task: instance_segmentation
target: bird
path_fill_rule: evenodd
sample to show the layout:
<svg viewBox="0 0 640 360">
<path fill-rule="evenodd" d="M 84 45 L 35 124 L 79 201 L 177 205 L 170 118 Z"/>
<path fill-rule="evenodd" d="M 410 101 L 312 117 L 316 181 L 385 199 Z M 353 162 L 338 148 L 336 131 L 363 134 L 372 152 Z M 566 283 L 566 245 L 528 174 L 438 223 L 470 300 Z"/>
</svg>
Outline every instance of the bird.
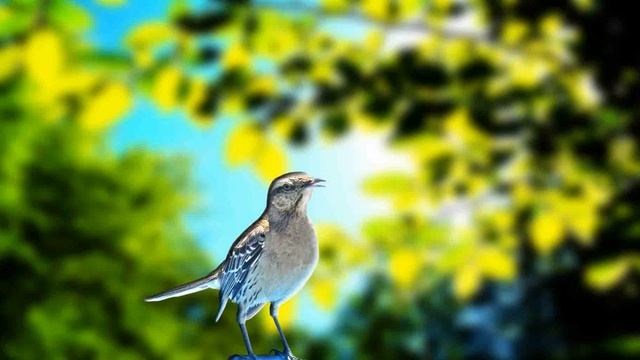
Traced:
<svg viewBox="0 0 640 360">
<path fill-rule="evenodd" d="M 218 289 L 219 305 L 215 320 L 219 321 L 229 301 L 238 305 L 236 319 L 239 326 L 247 352 L 246 356 L 236 355 L 233 359 L 258 359 L 253 350 L 245 322 L 253 317 L 269 302 L 270 314 L 277 329 L 284 348 L 282 352 L 274 350 L 277 355 L 288 360 L 297 359 L 293 354 L 278 320 L 279 307 L 298 292 L 310 278 L 318 262 L 319 256 L 317 238 L 312 224 L 307 214 L 307 206 L 314 188 L 323 186 L 325 180 L 312 177 L 304 172 L 290 172 L 275 178 L 268 188 L 267 203 L 263 212 L 232 244 L 225 259 L 211 272 L 203 277 L 168 290 L 146 298 L 146 302 L 156 302 L 197 292 L 208 289 Z"/>
</svg>

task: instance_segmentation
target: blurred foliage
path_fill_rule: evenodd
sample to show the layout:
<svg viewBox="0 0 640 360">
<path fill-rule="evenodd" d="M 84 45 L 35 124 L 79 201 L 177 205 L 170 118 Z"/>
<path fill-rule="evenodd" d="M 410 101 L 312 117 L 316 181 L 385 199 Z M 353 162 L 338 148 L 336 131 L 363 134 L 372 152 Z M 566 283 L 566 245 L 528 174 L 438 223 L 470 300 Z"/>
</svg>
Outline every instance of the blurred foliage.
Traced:
<svg viewBox="0 0 640 360">
<path fill-rule="evenodd" d="M 341 311 L 336 338 L 307 343 L 307 353 L 316 358 L 603 358 L 638 357 L 638 320 L 633 307 L 638 298 L 640 217 L 638 205 L 640 166 L 639 143 L 640 51 L 632 45 L 639 26 L 630 3 L 583 0 L 564 1 L 338 0 L 287 3 L 279 1 L 213 1 L 202 7 L 188 1 L 174 1 L 167 19 L 141 24 L 126 37 L 126 53 L 106 54 L 77 39 L 92 22 L 89 16 L 71 1 L 13 1 L 0 5 L 0 81 L 3 91 L 3 119 L 27 119 L 80 131 L 74 156 L 85 157 L 91 142 L 130 108 L 134 91 L 148 95 L 162 110 L 181 109 L 203 127 L 226 115 L 239 120 L 227 143 L 225 158 L 231 166 L 250 165 L 262 179 L 269 179 L 288 169 L 287 153 L 319 136 L 331 142 L 353 132 L 375 131 L 388 137 L 389 147 L 412 158 L 412 171 L 377 174 L 362 185 L 364 193 L 387 200 L 393 213 L 367 221 L 358 240 L 329 225 L 320 229 L 322 262 L 310 285 L 311 294 L 321 309 Z M 35 159 L 9 127 L 3 140 L 2 203 L 13 217 L 25 199 L 22 169 Z M 338 294 L 348 274 L 362 276 L 365 291 L 341 307 Z M 325 24 L 333 19 L 366 25 L 360 37 L 328 31 Z M 462 20 L 472 26 L 471 30 L 454 26 Z M 406 35 L 411 41 L 399 41 L 395 34 Z"/>
<path fill-rule="evenodd" d="M 0 294 L 0 358 L 7 359 L 226 359 L 227 355 L 243 351 L 241 336 L 229 336 L 237 327 L 231 316 L 214 325 L 210 294 L 182 299 L 157 307 L 142 302 L 145 296 L 208 272 L 212 265 L 186 231 L 181 217 L 192 200 L 185 159 L 165 159 L 143 152 L 134 152 L 115 157 L 104 147 L 102 137 L 105 129 L 124 114 L 132 102 L 131 91 L 120 66 L 107 65 L 80 38 L 78 19 L 89 19 L 88 15 L 72 4 L 64 1 L 37 2 L 17 1 L 1 4 L 0 13 L 13 12 L 7 21 L 1 21 L 0 59 L 0 270 L 3 278 Z M 257 333 L 252 338 L 260 345 L 264 338 Z"/>
</svg>

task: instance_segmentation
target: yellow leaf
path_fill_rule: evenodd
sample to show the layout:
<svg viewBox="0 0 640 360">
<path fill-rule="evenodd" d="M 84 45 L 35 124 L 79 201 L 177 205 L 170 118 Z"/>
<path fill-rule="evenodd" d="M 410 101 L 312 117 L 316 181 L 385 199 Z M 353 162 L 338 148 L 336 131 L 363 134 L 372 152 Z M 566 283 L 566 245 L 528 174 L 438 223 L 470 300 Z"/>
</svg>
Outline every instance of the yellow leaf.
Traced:
<svg viewBox="0 0 640 360">
<path fill-rule="evenodd" d="M 363 0 L 361 4 L 362 10 L 365 15 L 376 20 L 384 21 L 388 20 L 390 13 L 390 5 L 388 0 Z"/>
<path fill-rule="evenodd" d="M 471 44 L 468 40 L 464 39 L 454 39 L 445 43 L 444 51 L 444 55 L 447 60 L 447 64 L 456 68 L 457 68 L 466 63 L 470 57 L 471 53 Z"/>
<path fill-rule="evenodd" d="M 619 258 L 617 259 L 606 260 L 588 266 L 585 273 L 585 280 L 588 285 L 599 291 L 605 291 L 610 289 L 617 285 L 625 276 L 629 270 L 630 266 L 630 262 L 625 258 Z"/>
<path fill-rule="evenodd" d="M 289 24 L 286 24 L 286 20 L 276 16 L 267 16 L 263 21 L 264 24 L 258 32 L 253 42 L 254 46 L 252 50 L 259 54 L 271 59 L 280 59 L 293 53 L 299 46 L 301 38 L 298 30 Z"/>
<path fill-rule="evenodd" d="M 249 65 L 251 60 L 250 55 L 247 51 L 244 46 L 238 43 L 235 43 L 228 48 L 225 52 L 221 61 L 223 67 L 227 69 L 232 69 L 241 68 L 245 67 Z"/>
<path fill-rule="evenodd" d="M 478 268 L 475 264 L 470 263 L 463 266 L 454 272 L 453 283 L 453 290 L 456 297 L 461 300 L 468 300 L 478 291 L 482 283 L 482 280 L 480 272 Z"/>
<path fill-rule="evenodd" d="M 482 248 L 479 254 L 479 265 L 486 276 L 498 280 L 512 280 L 516 273 L 516 264 L 514 258 L 505 252 L 493 247 Z"/>
<path fill-rule="evenodd" d="M 266 141 L 258 150 L 255 167 L 258 175 L 263 179 L 269 181 L 284 173 L 288 167 L 288 162 L 284 151 L 277 145 Z"/>
<path fill-rule="evenodd" d="M 321 3 L 323 9 L 329 12 L 341 12 L 345 11 L 349 9 L 350 1 L 348 0 L 322 0 Z"/>
<path fill-rule="evenodd" d="M 238 127 L 230 134 L 226 149 L 226 160 L 230 165 L 235 166 L 245 163 L 255 158 L 261 146 L 264 142 L 263 134 L 252 124 L 246 124 Z"/>
<path fill-rule="evenodd" d="M 312 286 L 311 291 L 314 299 L 322 309 L 327 310 L 331 310 L 335 305 L 337 301 L 337 292 L 336 279 L 328 278 L 323 279 L 319 279 L 312 282 Z"/>
<path fill-rule="evenodd" d="M 517 44 L 522 41 L 527 34 L 529 30 L 527 25 L 525 22 L 518 20 L 510 20 L 505 23 L 502 33 L 502 38 L 505 43 L 512 46 Z"/>
<path fill-rule="evenodd" d="M 182 82 L 183 76 L 179 68 L 172 66 L 168 66 L 159 72 L 153 86 L 152 93 L 153 98 L 155 99 L 161 109 L 168 110 L 172 108 L 177 104 L 180 86 Z"/>
<path fill-rule="evenodd" d="M 571 231 L 575 234 L 578 241 L 585 245 L 588 245 L 592 243 L 595 233 L 598 227 L 599 219 L 597 212 L 592 208 L 588 208 L 588 206 L 584 205 L 585 208 L 578 212 L 570 214 L 566 217 L 567 225 Z"/>
<path fill-rule="evenodd" d="M 498 231 L 503 232 L 510 231 L 513 227 L 515 220 L 513 212 L 506 210 L 501 210 L 494 213 L 492 217 L 492 221 L 494 225 Z"/>
<path fill-rule="evenodd" d="M 276 79 L 272 76 L 258 76 L 252 80 L 248 87 L 248 92 L 251 94 L 262 94 L 266 95 L 274 93 L 276 89 Z"/>
<path fill-rule="evenodd" d="M 367 51 L 372 53 L 376 53 L 381 49 L 384 42 L 384 34 L 380 31 L 376 30 L 372 30 L 367 33 L 364 42 L 364 46 Z"/>
<path fill-rule="evenodd" d="M 74 70 L 65 72 L 63 76 L 59 79 L 59 85 L 62 91 L 66 93 L 76 94 L 81 93 L 89 93 L 97 84 L 100 79 L 100 75 L 96 72 L 88 70 Z"/>
<path fill-rule="evenodd" d="M 423 1 L 417 0 L 397 0 L 398 11 L 399 15 L 402 19 L 410 17 L 414 15 L 419 11 Z"/>
<path fill-rule="evenodd" d="M 594 1 L 592 0 L 574 0 L 572 1 L 575 7 L 584 12 L 587 12 L 593 9 L 594 5 Z"/>
<path fill-rule="evenodd" d="M 511 195 L 514 201 L 517 206 L 522 207 L 526 206 L 530 204 L 534 197 L 534 193 L 530 185 L 523 181 L 519 181 L 513 186 Z"/>
<path fill-rule="evenodd" d="M 443 137 L 430 134 L 421 134 L 398 143 L 399 150 L 406 150 L 416 157 L 416 160 L 423 162 L 431 161 L 451 152 L 451 146 Z"/>
<path fill-rule="evenodd" d="M 98 1 L 101 5 L 115 7 L 121 6 L 126 4 L 127 2 L 127 0 L 98 0 Z"/>
<path fill-rule="evenodd" d="M 144 48 L 140 50 L 135 50 L 133 53 L 133 57 L 135 65 L 136 66 L 142 69 L 149 69 L 153 65 L 155 60 L 154 58 L 153 51 L 147 48 Z"/>
<path fill-rule="evenodd" d="M 418 186 L 417 181 L 412 175 L 399 172 L 389 172 L 372 176 L 365 180 L 363 184 L 363 191 L 369 195 L 378 196 L 390 196 L 407 193 L 408 192 L 415 192 Z"/>
<path fill-rule="evenodd" d="M 564 228 L 561 217 L 557 214 L 549 211 L 536 215 L 530 223 L 528 228 L 528 232 L 534 247 L 539 253 L 545 255 L 551 253 L 561 242 L 564 236 Z"/>
<path fill-rule="evenodd" d="M 444 120 L 444 127 L 447 134 L 457 145 L 472 146 L 480 146 L 488 144 L 487 136 L 479 129 L 474 125 L 468 110 L 465 108 L 459 108 L 447 115 Z"/>
<path fill-rule="evenodd" d="M 334 69 L 332 65 L 329 61 L 317 61 L 311 70 L 311 75 L 310 73 L 312 79 L 318 82 L 325 83 L 330 82 L 334 77 Z"/>
<path fill-rule="evenodd" d="M 211 114 L 202 111 L 201 107 L 209 95 L 208 92 L 210 90 L 208 85 L 203 79 L 196 78 L 191 81 L 185 102 L 185 106 L 190 116 L 195 120 L 205 122 L 210 119 Z"/>
<path fill-rule="evenodd" d="M 611 163 L 619 169 L 627 174 L 640 173 L 640 160 L 636 154 L 639 154 L 637 145 L 634 139 L 630 136 L 621 136 L 623 137 L 618 137 L 610 141 L 608 153 L 608 158 Z"/>
<path fill-rule="evenodd" d="M 547 63 L 539 59 L 532 59 L 519 57 L 512 60 L 508 67 L 509 74 L 514 85 L 527 89 L 537 86 L 549 73 L 549 67 Z"/>
<path fill-rule="evenodd" d="M 442 11 L 446 10 L 450 8 L 453 2 L 452 0 L 434 0 L 433 3 L 434 8 L 438 10 Z"/>
<path fill-rule="evenodd" d="M 552 13 L 554 14 L 547 15 L 539 22 L 539 27 L 543 34 L 549 37 L 557 36 L 562 27 L 562 18 L 556 13 Z"/>
<path fill-rule="evenodd" d="M 400 249 L 392 253 L 389 263 L 389 272 L 393 280 L 400 288 L 407 289 L 414 285 L 418 277 L 420 271 L 423 265 L 423 258 L 420 252 L 408 249 Z"/>
<path fill-rule="evenodd" d="M 272 127 L 277 135 L 283 138 L 288 138 L 291 134 L 293 130 L 298 122 L 294 117 L 284 115 L 273 119 L 272 123 L 273 123 Z"/>
<path fill-rule="evenodd" d="M 57 33 L 49 29 L 39 30 L 30 36 L 24 47 L 24 64 L 28 75 L 35 81 L 41 85 L 49 88 L 54 87 L 65 62 L 65 56 L 62 41 Z"/>
<path fill-rule="evenodd" d="M 20 64 L 21 58 L 20 50 L 17 46 L 13 45 L 9 45 L 4 47 L 0 48 L 0 82 L 1 82 L 13 75 L 17 70 Z"/>
<path fill-rule="evenodd" d="M 130 47 L 139 49 L 154 46 L 171 38 L 172 34 L 172 28 L 166 23 L 156 21 L 158 22 L 150 22 L 137 26 L 132 32 L 128 34 L 126 42 Z"/>
<path fill-rule="evenodd" d="M 106 128 L 125 114 L 130 108 L 132 104 L 131 95 L 129 89 L 122 83 L 113 82 L 107 84 L 94 96 L 88 100 L 79 118 L 80 125 L 89 130 L 101 130 Z"/>
<path fill-rule="evenodd" d="M 600 104 L 601 104 L 603 96 L 592 74 L 585 73 L 568 75 L 564 78 L 564 82 L 569 94 L 577 107 L 581 110 L 588 111 L 597 109 Z"/>
<path fill-rule="evenodd" d="M 234 94 L 228 94 L 221 99 L 220 110 L 221 112 L 229 114 L 239 114 L 244 110 L 245 106 L 244 100 L 243 96 L 238 95 Z"/>
</svg>

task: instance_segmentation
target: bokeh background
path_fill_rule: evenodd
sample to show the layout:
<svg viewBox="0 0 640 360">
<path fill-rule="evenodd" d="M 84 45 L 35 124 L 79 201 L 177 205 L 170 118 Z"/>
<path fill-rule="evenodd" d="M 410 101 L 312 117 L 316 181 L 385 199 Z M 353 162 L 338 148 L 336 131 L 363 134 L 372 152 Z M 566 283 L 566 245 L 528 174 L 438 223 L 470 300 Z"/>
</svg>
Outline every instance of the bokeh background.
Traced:
<svg viewBox="0 0 640 360">
<path fill-rule="evenodd" d="M 328 180 L 328 188 L 317 190 L 309 208 L 321 242 L 321 262 L 307 287 L 283 309 L 282 320 L 297 356 L 308 359 L 636 359 L 640 357 L 639 275 L 640 265 L 640 79 L 639 22 L 632 2 L 579 0 L 335 0 L 264 1 L 0 0 L 0 359 L 221 359 L 244 350 L 232 308 L 215 324 L 216 292 L 210 291 L 151 305 L 141 301 L 145 296 L 205 274 L 223 258 L 230 243 L 262 210 L 269 180 L 286 171 L 301 170 Z M 264 353 L 280 344 L 265 310 L 248 325 L 255 349 Z"/>
</svg>

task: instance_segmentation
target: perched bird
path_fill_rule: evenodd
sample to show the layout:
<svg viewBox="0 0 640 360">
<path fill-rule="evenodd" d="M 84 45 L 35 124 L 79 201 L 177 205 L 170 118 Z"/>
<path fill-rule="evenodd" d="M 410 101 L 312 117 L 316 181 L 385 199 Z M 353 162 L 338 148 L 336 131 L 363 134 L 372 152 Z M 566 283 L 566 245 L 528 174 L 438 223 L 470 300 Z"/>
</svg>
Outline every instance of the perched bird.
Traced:
<svg viewBox="0 0 640 360">
<path fill-rule="evenodd" d="M 207 289 L 219 289 L 219 307 L 215 321 L 220 318 L 229 300 L 238 305 L 237 319 L 248 354 L 244 359 L 256 359 L 246 328 L 245 322 L 255 316 L 266 303 L 270 303 L 270 312 L 284 347 L 284 351 L 276 353 L 288 359 L 295 359 L 289 346 L 278 320 L 278 307 L 301 289 L 311 275 L 318 261 L 318 246 L 315 233 L 307 214 L 307 205 L 314 187 L 322 186 L 323 179 L 313 178 L 302 172 L 291 172 L 274 179 L 269 187 L 266 207 L 261 216 L 238 237 L 232 245 L 224 261 L 214 270 L 204 277 L 150 297 L 145 300 L 151 302 L 159 301 L 192 293 Z"/>
</svg>

